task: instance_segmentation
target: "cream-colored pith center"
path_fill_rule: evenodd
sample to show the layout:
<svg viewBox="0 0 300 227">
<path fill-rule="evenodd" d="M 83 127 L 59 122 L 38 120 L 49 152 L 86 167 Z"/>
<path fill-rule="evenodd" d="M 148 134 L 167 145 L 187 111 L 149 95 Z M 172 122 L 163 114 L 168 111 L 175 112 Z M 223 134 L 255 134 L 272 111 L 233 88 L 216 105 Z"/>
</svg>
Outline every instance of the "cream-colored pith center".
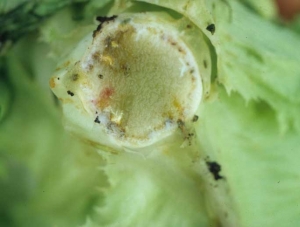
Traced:
<svg viewBox="0 0 300 227">
<path fill-rule="evenodd" d="M 163 26 L 151 23 L 142 25 L 126 18 L 117 18 L 102 25 L 101 31 L 97 32 L 89 49 L 78 65 L 76 71 L 72 73 L 84 78 L 88 81 L 81 88 L 80 97 L 88 110 L 94 114 L 94 121 L 116 139 L 128 145 L 141 145 L 150 144 L 171 133 L 178 127 L 178 122 L 183 122 L 192 118 L 201 99 L 202 93 L 202 86 L 198 68 L 192 54 L 176 32 Z"/>
</svg>

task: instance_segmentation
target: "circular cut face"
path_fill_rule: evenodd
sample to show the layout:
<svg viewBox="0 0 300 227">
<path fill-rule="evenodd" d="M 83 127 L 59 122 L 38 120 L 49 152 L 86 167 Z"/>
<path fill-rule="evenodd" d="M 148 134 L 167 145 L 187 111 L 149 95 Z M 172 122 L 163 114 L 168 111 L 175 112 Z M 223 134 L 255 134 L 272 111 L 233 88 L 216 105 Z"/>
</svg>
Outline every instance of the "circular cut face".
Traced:
<svg viewBox="0 0 300 227">
<path fill-rule="evenodd" d="M 193 56 L 188 47 L 181 39 L 177 30 L 170 25 L 165 24 L 161 21 L 157 21 L 146 15 L 131 17 L 126 15 L 104 19 L 94 34 L 92 43 L 88 48 L 86 52 L 67 75 L 79 84 L 76 88 L 71 84 L 66 86 L 74 87 L 75 91 L 86 111 L 90 113 L 91 119 L 109 135 L 126 146 L 143 146 L 148 145 L 169 135 L 177 128 L 187 120 L 191 120 L 200 102 L 202 94 L 202 86 L 198 68 Z"/>
</svg>

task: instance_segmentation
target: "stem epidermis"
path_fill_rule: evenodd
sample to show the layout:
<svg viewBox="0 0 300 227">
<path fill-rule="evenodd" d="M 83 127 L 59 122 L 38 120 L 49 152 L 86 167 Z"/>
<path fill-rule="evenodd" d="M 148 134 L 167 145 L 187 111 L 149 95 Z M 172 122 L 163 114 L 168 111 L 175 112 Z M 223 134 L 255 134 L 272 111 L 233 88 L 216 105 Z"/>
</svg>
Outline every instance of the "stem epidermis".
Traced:
<svg viewBox="0 0 300 227">
<path fill-rule="evenodd" d="M 60 83 L 55 84 L 60 88 L 53 88 L 54 92 L 58 89 L 71 90 L 75 97 L 66 96 L 69 104 L 72 99 L 77 100 L 76 104 L 80 109 L 80 104 L 89 113 L 91 120 L 95 122 L 101 131 L 122 144 L 131 147 L 142 147 L 153 143 L 169 135 L 177 129 L 180 122 L 190 121 L 198 107 L 202 97 L 202 84 L 199 69 L 192 53 L 180 36 L 179 31 L 169 23 L 163 21 L 148 13 L 130 15 L 124 14 L 102 23 L 94 33 L 92 41 L 79 61 L 74 62 L 67 72 L 60 76 Z"/>
</svg>

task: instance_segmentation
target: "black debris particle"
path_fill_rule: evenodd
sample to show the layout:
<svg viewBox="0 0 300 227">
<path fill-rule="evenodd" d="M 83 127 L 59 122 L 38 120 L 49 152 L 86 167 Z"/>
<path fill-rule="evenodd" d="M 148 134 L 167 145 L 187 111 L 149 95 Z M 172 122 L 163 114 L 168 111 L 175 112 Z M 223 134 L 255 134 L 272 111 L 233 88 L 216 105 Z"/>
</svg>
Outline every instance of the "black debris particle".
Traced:
<svg viewBox="0 0 300 227">
<path fill-rule="evenodd" d="M 192 121 L 194 122 L 198 121 L 199 117 L 196 115 L 194 115 Z"/>
<path fill-rule="evenodd" d="M 215 33 L 215 24 L 211 24 L 207 26 L 206 29 L 206 30 L 210 31 L 212 35 Z"/>
<path fill-rule="evenodd" d="M 95 123 L 99 123 L 100 124 L 101 123 L 98 116 L 97 116 L 94 121 Z"/>
<path fill-rule="evenodd" d="M 211 172 L 214 177 L 215 180 L 223 179 L 223 176 L 220 176 L 221 166 L 216 162 L 211 162 L 207 161 L 206 163 L 210 172 Z"/>
<path fill-rule="evenodd" d="M 189 23 L 186 27 L 189 29 L 192 28 L 192 27 Z"/>
<path fill-rule="evenodd" d="M 98 31 L 99 32 L 101 30 L 103 23 L 111 21 L 115 19 L 116 18 L 118 17 L 115 15 L 114 15 L 110 17 L 102 16 L 98 16 L 97 15 L 96 20 L 100 22 L 100 23 L 96 29 L 93 33 L 93 37 L 95 37 Z"/>
<path fill-rule="evenodd" d="M 188 145 L 191 146 L 192 144 L 192 140 L 195 134 L 193 133 L 188 133 L 186 137 L 184 138 L 188 141 Z"/>
<path fill-rule="evenodd" d="M 97 16 L 96 19 L 98 21 L 101 23 L 102 23 L 113 20 L 118 17 L 116 16 L 118 15 L 114 15 L 110 17 L 102 16 Z"/>
<path fill-rule="evenodd" d="M 57 79 L 58 80 L 60 80 L 59 76 Z"/>
<path fill-rule="evenodd" d="M 70 96 L 74 96 L 74 93 L 69 90 L 67 92 Z"/>
<path fill-rule="evenodd" d="M 99 79 L 103 79 L 103 75 L 101 74 L 99 74 L 98 77 Z"/>
<path fill-rule="evenodd" d="M 188 137 L 190 138 L 194 136 L 194 133 L 188 133 Z"/>
</svg>

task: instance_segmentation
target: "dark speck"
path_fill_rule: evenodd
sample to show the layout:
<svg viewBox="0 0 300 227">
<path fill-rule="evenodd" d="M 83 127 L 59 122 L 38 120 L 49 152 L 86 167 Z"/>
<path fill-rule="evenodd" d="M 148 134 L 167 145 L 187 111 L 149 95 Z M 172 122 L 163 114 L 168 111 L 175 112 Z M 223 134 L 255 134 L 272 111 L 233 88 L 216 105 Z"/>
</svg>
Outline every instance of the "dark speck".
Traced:
<svg viewBox="0 0 300 227">
<path fill-rule="evenodd" d="M 207 68 L 207 61 L 205 59 L 203 62 L 205 68 Z"/>
<path fill-rule="evenodd" d="M 211 24 L 207 26 L 206 29 L 206 30 L 210 31 L 212 35 L 215 33 L 215 25 L 213 24 Z"/>
<path fill-rule="evenodd" d="M 74 93 L 69 90 L 67 92 L 70 96 L 74 96 Z"/>
<path fill-rule="evenodd" d="M 186 27 L 189 29 L 189 28 L 193 28 L 192 27 L 189 23 Z"/>
<path fill-rule="evenodd" d="M 98 78 L 103 79 L 103 75 L 101 73 L 100 75 L 99 73 Z"/>
<path fill-rule="evenodd" d="M 215 180 L 223 179 L 223 177 L 219 175 L 219 174 L 221 170 L 221 166 L 216 162 L 209 162 L 207 161 L 206 163 L 210 172 L 211 172 L 214 177 Z"/>
<path fill-rule="evenodd" d="M 192 121 L 194 122 L 198 121 L 198 118 L 200 118 L 196 115 L 194 115 Z"/>
<path fill-rule="evenodd" d="M 74 81 L 78 80 L 79 76 L 78 74 L 73 74 L 71 78 L 72 80 L 73 81 Z"/>
<path fill-rule="evenodd" d="M 99 116 L 97 116 L 94 121 L 95 123 L 99 123 L 100 124 L 101 123 L 98 117 Z"/>
<path fill-rule="evenodd" d="M 185 124 L 184 123 L 180 118 L 177 122 L 178 127 L 180 128 L 184 127 Z"/>
</svg>

